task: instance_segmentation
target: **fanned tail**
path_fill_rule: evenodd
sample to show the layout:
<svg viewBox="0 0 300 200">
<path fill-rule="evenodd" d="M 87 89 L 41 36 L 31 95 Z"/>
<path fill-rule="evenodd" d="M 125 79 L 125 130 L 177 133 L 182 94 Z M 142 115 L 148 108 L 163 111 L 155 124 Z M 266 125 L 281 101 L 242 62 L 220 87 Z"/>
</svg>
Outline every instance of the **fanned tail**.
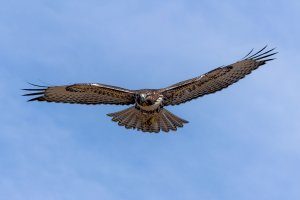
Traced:
<svg viewBox="0 0 300 200">
<path fill-rule="evenodd" d="M 147 132 L 153 132 L 157 133 L 161 131 L 168 132 L 171 130 L 176 131 L 178 127 L 183 127 L 184 124 L 189 122 L 183 119 L 182 119 L 163 108 L 161 109 L 157 112 L 151 112 L 146 113 L 141 111 L 137 109 L 134 106 L 118 112 L 107 114 L 108 116 L 112 117 L 112 121 L 117 122 L 118 122 L 118 125 L 123 126 L 128 129 L 136 129 L 140 131 Z"/>
</svg>

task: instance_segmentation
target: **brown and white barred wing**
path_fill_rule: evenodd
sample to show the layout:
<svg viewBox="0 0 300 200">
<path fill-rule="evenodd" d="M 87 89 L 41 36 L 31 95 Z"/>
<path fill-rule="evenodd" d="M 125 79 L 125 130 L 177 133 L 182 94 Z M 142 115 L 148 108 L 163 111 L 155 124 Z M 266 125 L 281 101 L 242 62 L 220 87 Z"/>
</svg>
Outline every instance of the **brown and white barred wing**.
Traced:
<svg viewBox="0 0 300 200">
<path fill-rule="evenodd" d="M 47 87 L 33 85 L 40 88 L 28 89 L 23 89 L 34 93 L 25 94 L 24 96 L 38 96 L 28 101 L 42 101 L 62 103 L 87 104 L 108 104 L 127 105 L 135 103 L 135 92 L 122 88 L 100 84 L 76 84 L 72 85 Z"/>
<path fill-rule="evenodd" d="M 243 78 L 254 70 L 263 65 L 268 61 L 275 59 L 269 57 L 275 54 L 272 49 L 265 52 L 266 46 L 262 49 L 254 54 L 250 55 L 252 51 L 244 58 L 242 60 L 227 66 L 217 68 L 205 74 L 195 78 L 185 81 L 176 84 L 166 88 L 162 89 L 161 92 L 164 96 L 164 105 L 177 105 L 205 95 L 213 93 L 221 90 L 227 87 Z"/>
</svg>

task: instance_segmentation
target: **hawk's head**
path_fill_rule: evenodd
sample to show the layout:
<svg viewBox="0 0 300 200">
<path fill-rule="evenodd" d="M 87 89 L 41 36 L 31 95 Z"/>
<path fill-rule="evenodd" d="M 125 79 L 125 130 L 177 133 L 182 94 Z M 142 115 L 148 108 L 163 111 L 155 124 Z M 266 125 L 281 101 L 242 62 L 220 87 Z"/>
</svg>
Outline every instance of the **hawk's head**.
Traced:
<svg viewBox="0 0 300 200">
<path fill-rule="evenodd" d="M 152 91 L 147 91 L 140 93 L 137 97 L 136 101 L 139 105 L 144 106 L 150 106 L 156 104 L 157 102 L 161 96 L 159 93 Z"/>
</svg>

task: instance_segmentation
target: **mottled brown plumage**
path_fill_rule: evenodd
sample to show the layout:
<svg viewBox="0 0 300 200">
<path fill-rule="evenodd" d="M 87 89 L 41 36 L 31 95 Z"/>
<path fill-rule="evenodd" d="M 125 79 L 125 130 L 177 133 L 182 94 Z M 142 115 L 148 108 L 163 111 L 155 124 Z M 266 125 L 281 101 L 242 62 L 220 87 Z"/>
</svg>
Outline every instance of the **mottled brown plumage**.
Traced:
<svg viewBox="0 0 300 200">
<path fill-rule="evenodd" d="M 274 59 L 270 57 L 275 54 L 272 49 L 266 51 L 266 47 L 251 55 L 252 51 L 241 60 L 232 64 L 222 67 L 217 68 L 203 75 L 169 86 L 170 87 L 155 90 L 151 89 L 134 90 L 130 90 L 118 87 L 101 84 L 77 84 L 71 85 L 47 87 L 30 84 L 38 88 L 24 90 L 34 92 L 23 96 L 38 96 L 28 101 L 42 101 L 62 103 L 91 104 L 104 104 L 127 105 L 135 104 L 134 106 L 118 112 L 108 114 L 114 122 L 118 122 L 119 126 L 124 126 L 129 129 L 136 129 L 145 132 L 157 132 L 162 131 L 167 132 L 171 130 L 176 131 L 178 127 L 183 127 L 184 124 L 189 122 L 180 118 L 168 111 L 163 107 L 171 105 L 178 105 L 199 97 L 219 91 L 227 87 L 243 78 L 257 68 Z"/>
</svg>

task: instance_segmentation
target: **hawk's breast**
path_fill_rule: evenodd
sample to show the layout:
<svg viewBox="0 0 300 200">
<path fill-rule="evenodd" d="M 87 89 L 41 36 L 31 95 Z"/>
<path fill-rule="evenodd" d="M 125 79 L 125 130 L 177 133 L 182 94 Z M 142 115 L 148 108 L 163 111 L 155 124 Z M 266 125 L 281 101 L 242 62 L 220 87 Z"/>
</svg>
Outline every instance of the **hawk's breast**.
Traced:
<svg viewBox="0 0 300 200">
<path fill-rule="evenodd" d="M 159 96 L 154 103 L 155 104 L 149 105 L 140 105 L 137 101 L 136 106 L 140 109 L 146 111 L 154 111 L 158 109 L 160 107 L 161 107 L 163 99 L 163 96 Z"/>
</svg>

